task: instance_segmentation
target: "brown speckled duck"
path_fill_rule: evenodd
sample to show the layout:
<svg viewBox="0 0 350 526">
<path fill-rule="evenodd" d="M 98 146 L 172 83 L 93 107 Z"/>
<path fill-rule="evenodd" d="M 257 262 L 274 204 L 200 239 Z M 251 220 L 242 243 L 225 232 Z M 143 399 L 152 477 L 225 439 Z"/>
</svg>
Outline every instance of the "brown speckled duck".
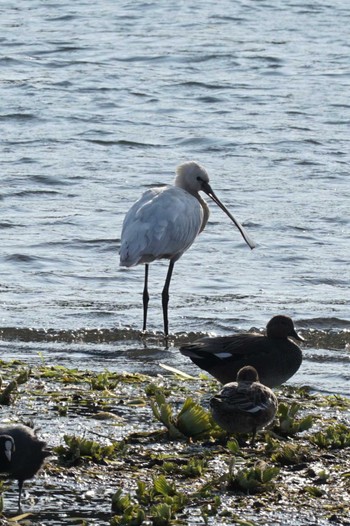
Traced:
<svg viewBox="0 0 350 526">
<path fill-rule="evenodd" d="M 220 392 L 211 398 L 210 403 L 210 407 L 213 418 L 220 427 L 229 433 L 252 433 L 252 438 L 251 445 L 254 445 L 256 432 L 273 421 L 278 406 L 278 402 L 276 397 L 272 390 L 259 382 L 259 378 L 256 370 L 250 366 L 245 366 L 237 373 L 237 381 L 226 384 Z"/>
<path fill-rule="evenodd" d="M 0 425 L 0 473 L 7 473 L 9 477 L 18 481 L 19 494 L 18 497 L 18 509 L 21 510 L 21 496 L 24 481 L 33 478 L 41 467 L 46 457 L 51 454 L 45 449 L 46 442 L 40 441 L 33 430 L 26 426 L 18 424 L 19 425 Z"/>
<path fill-rule="evenodd" d="M 241 333 L 230 336 L 216 337 L 207 337 L 181 347 L 180 352 L 191 359 L 197 366 L 208 372 L 223 384 L 235 381 L 239 370 L 246 365 L 251 365 L 257 370 L 261 383 L 269 387 L 273 387 L 281 385 L 294 375 L 302 363 L 302 351 L 289 337 L 302 341 L 304 340 L 296 332 L 291 318 L 284 315 L 276 315 L 267 324 L 266 335 L 250 333 Z"/>
</svg>

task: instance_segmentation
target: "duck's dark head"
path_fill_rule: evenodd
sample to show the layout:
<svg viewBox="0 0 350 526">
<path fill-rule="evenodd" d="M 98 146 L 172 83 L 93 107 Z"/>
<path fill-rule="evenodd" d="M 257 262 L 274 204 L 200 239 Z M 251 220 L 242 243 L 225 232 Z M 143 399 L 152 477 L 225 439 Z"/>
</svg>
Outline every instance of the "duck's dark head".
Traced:
<svg viewBox="0 0 350 526">
<path fill-rule="evenodd" d="M 239 370 L 237 374 L 237 382 L 244 382 L 242 381 L 251 382 L 258 382 L 259 378 L 258 374 L 256 370 L 253 366 L 245 366 Z"/>
<path fill-rule="evenodd" d="M 267 325 L 267 336 L 273 338 L 279 338 L 283 339 L 288 337 L 292 337 L 297 340 L 304 341 L 302 337 L 298 335 L 294 327 L 293 321 L 289 316 L 283 315 L 277 315 L 270 320 Z"/>
</svg>

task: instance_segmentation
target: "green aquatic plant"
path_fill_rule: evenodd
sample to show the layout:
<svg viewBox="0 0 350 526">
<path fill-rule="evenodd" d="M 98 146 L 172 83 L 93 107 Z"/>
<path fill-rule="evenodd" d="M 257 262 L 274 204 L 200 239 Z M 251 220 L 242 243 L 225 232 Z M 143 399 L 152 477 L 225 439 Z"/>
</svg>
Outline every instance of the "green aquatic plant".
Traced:
<svg viewBox="0 0 350 526">
<path fill-rule="evenodd" d="M 278 467 L 268 466 L 264 461 L 258 461 L 251 467 L 246 467 L 239 470 L 234 473 L 232 473 L 229 479 L 228 484 L 229 489 L 234 490 L 240 490 L 249 493 L 262 493 L 271 490 L 274 486 L 273 479 L 279 474 L 280 470 Z"/>
<path fill-rule="evenodd" d="M 326 449 L 341 449 L 346 448 L 350 446 L 350 427 L 345 424 L 341 423 L 337 423 L 326 428 L 310 436 L 309 439 L 311 443 L 321 448 Z"/>
<path fill-rule="evenodd" d="M 322 497 L 325 493 L 325 490 L 322 489 L 317 486 L 308 486 L 310 485 L 303 487 L 303 492 L 308 494 L 310 496 L 316 498 Z"/>
<path fill-rule="evenodd" d="M 324 484 L 329 482 L 330 477 L 330 473 L 324 469 L 321 470 L 316 472 L 313 468 L 310 467 L 307 471 L 307 475 L 315 480 L 312 481 L 316 484 Z"/>
<path fill-rule="evenodd" d="M 111 526 L 124 525 L 137 526 L 146 520 L 156 526 L 167 526 L 179 511 L 182 511 L 188 502 L 188 496 L 183 493 L 178 491 L 174 482 L 168 480 L 162 475 L 158 476 L 154 476 L 152 484 L 148 485 L 143 481 L 138 480 L 135 496 L 128 495 L 124 495 L 121 489 L 118 489 L 112 498 L 112 511 L 116 514 L 111 521 Z"/>
<path fill-rule="evenodd" d="M 146 516 L 144 510 L 140 506 L 136 505 L 131 505 L 122 512 L 124 513 L 117 513 L 110 521 L 110 526 L 141 526 L 144 521 Z"/>
<path fill-rule="evenodd" d="M 17 385 L 20 385 L 25 383 L 30 379 L 32 372 L 32 370 L 30 369 L 23 369 L 19 371 L 19 373 L 15 379 L 17 383 Z"/>
<path fill-rule="evenodd" d="M 123 494 L 122 489 L 118 489 L 112 497 L 112 504 L 111 508 L 113 513 L 115 513 L 110 522 L 110 526 L 140 526 L 144 522 L 145 518 L 145 512 L 140 505 L 133 500 L 130 494 Z"/>
<path fill-rule="evenodd" d="M 298 464 L 304 461 L 309 457 L 309 453 L 306 447 L 299 444 L 287 443 L 282 443 L 278 440 L 274 439 L 268 435 L 265 436 L 266 444 L 265 449 L 266 453 L 270 453 L 272 461 L 277 463 L 281 465 L 291 465 Z"/>
<path fill-rule="evenodd" d="M 228 473 L 228 477 L 229 481 L 233 479 L 234 477 L 234 470 L 236 463 L 236 456 L 238 452 L 239 454 L 240 448 L 238 441 L 238 440 L 232 438 L 227 442 L 226 446 L 229 451 L 231 454 L 229 462 Z"/>
<path fill-rule="evenodd" d="M 132 500 L 130 495 L 128 494 L 123 494 L 122 489 L 119 488 L 113 495 L 112 498 L 112 512 L 119 514 L 123 514 L 132 504 L 131 500 Z"/>
<path fill-rule="evenodd" d="M 338 395 L 334 395 L 326 396 L 323 401 L 322 405 L 327 407 L 328 408 L 335 408 L 341 410 L 346 410 L 350 408 L 350 399 L 346 397 Z"/>
<path fill-rule="evenodd" d="M 283 444 L 277 451 L 271 455 L 271 460 L 281 465 L 290 465 L 299 464 L 304 461 L 308 458 L 308 452 L 306 448 L 298 444 Z"/>
<path fill-rule="evenodd" d="M 165 425 L 168 431 L 170 438 L 183 438 L 183 434 L 179 431 L 174 423 L 175 419 L 172 413 L 172 407 L 168 404 L 164 395 L 162 392 L 156 392 L 154 395 L 154 400 L 151 400 L 151 406 L 154 417 Z"/>
<path fill-rule="evenodd" d="M 0 405 L 11 405 L 17 392 L 18 386 L 17 382 L 15 380 L 11 380 L 7 385 L 0 393 Z"/>
<path fill-rule="evenodd" d="M 139 504 L 143 506 L 148 506 L 154 501 L 155 495 L 154 489 L 152 486 L 148 486 L 144 481 L 138 480 L 137 483 L 136 494 L 136 498 Z"/>
<path fill-rule="evenodd" d="M 141 526 L 145 519 L 145 512 L 140 507 L 136 506 L 131 506 L 133 507 L 127 509 L 122 515 L 116 515 L 112 518 L 110 522 L 110 526 Z"/>
<path fill-rule="evenodd" d="M 290 398 L 302 398 L 303 400 L 308 399 L 312 399 L 316 396 L 313 394 L 311 394 L 311 388 L 308 386 L 300 386 L 298 387 L 290 385 L 283 385 L 283 394 L 289 397 Z"/>
<path fill-rule="evenodd" d="M 128 383 L 137 384 L 145 381 L 149 381 L 149 377 L 139 373 L 130 373 L 124 372 L 120 373 L 106 371 L 102 372 L 80 370 L 75 368 L 70 368 L 60 365 L 49 366 L 43 365 L 38 368 L 37 375 L 44 379 L 50 379 L 65 384 L 89 384 L 91 390 L 97 390 L 114 389 L 119 383 L 130 384 Z"/>
<path fill-rule="evenodd" d="M 105 371 L 98 374 L 90 378 L 90 389 L 93 390 L 103 391 L 104 390 L 112 390 L 116 388 L 120 382 L 120 376 L 109 372 L 110 371 Z"/>
<path fill-rule="evenodd" d="M 277 424 L 274 425 L 272 431 L 282 436 L 289 437 L 293 436 L 298 433 L 309 429 L 313 424 L 314 419 L 312 415 L 308 415 L 304 417 L 296 418 L 296 415 L 300 409 L 300 405 L 295 402 L 290 403 L 292 404 L 279 403 L 277 415 Z"/>
<path fill-rule="evenodd" d="M 172 515 L 180 511 L 184 508 L 188 501 L 188 496 L 185 494 L 177 490 L 176 484 L 172 481 L 170 482 L 162 475 L 153 478 L 153 491 L 154 499 L 156 502 L 160 500 L 160 502 L 170 506 Z M 159 500 L 159 495 L 161 497 Z"/>
<path fill-rule="evenodd" d="M 176 484 L 174 482 L 170 482 L 162 475 L 153 478 L 153 486 L 155 494 L 157 494 L 165 496 L 173 496 L 177 494 Z"/>
<path fill-rule="evenodd" d="M 199 477 L 203 475 L 208 462 L 207 461 L 206 459 L 195 458 L 191 458 L 188 463 L 181 467 L 181 473 L 185 476 L 189 478 L 194 478 Z"/>
<path fill-rule="evenodd" d="M 64 366 L 58 365 L 48 366 L 42 365 L 38 370 L 37 375 L 42 379 L 47 379 L 54 380 L 61 383 L 66 384 L 74 384 L 85 383 L 89 377 L 90 373 L 76 369 L 71 369 Z"/>
<path fill-rule="evenodd" d="M 237 439 L 235 439 L 231 437 L 229 441 L 227 442 L 226 446 L 227 448 L 230 452 L 231 453 L 235 455 L 240 452 L 240 447 Z"/>
<path fill-rule="evenodd" d="M 208 436 L 208 435 L 212 428 L 210 413 L 209 413 L 202 407 L 190 398 L 187 398 L 176 418 L 175 422 L 177 427 L 184 436 L 189 437 L 199 437 Z"/>
<path fill-rule="evenodd" d="M 183 507 L 187 501 L 187 496 L 178 490 L 176 484 L 173 480 L 169 481 L 164 475 L 154 476 L 151 486 L 142 481 L 137 481 L 137 488 L 135 494 L 138 502 L 144 506 L 148 506 L 161 502 L 165 502 L 173 507 L 174 511 L 184 508 Z"/>
<path fill-rule="evenodd" d="M 18 390 L 18 386 L 25 383 L 29 380 L 31 373 L 31 369 L 24 369 L 19 371 L 19 373 L 14 379 L 10 381 L 4 389 L 2 389 L 2 379 L 0 377 L 0 390 L 1 388 L 0 395 L 0 405 L 10 405 L 13 401 Z"/>
<path fill-rule="evenodd" d="M 218 495 L 214 495 L 210 500 L 210 501 L 202 505 L 200 508 L 201 515 L 205 525 L 209 525 L 209 517 L 216 516 L 218 515 L 218 511 L 221 505 L 221 497 Z"/>
<path fill-rule="evenodd" d="M 151 521 L 153 526 L 167 526 L 171 523 L 172 515 L 173 517 L 172 508 L 170 504 L 164 503 L 160 503 L 155 505 L 151 507 L 150 513 Z"/>
<path fill-rule="evenodd" d="M 161 393 L 165 396 L 171 394 L 171 390 L 166 388 L 167 387 L 161 386 L 161 387 L 156 384 L 152 382 L 149 382 L 145 387 L 145 392 L 146 396 L 151 397 L 153 397 L 160 393 Z"/>
<path fill-rule="evenodd" d="M 161 391 L 155 392 L 154 399 L 150 401 L 154 417 L 166 426 L 169 435 L 171 439 L 190 438 L 202 438 L 209 435 L 212 428 L 211 414 L 189 397 L 186 399 L 181 409 L 177 415 L 173 415 L 172 408 Z"/>
<path fill-rule="evenodd" d="M 187 478 L 193 478 L 200 477 L 204 472 L 207 463 L 206 459 L 196 458 L 192 458 L 188 461 L 183 463 L 178 461 L 164 461 L 160 469 L 165 473 L 173 475 L 176 474 L 182 475 Z"/>
<path fill-rule="evenodd" d="M 81 437 L 66 435 L 63 438 L 66 445 L 62 445 L 55 448 L 55 451 L 58 455 L 60 461 L 65 465 L 77 465 L 84 459 L 99 464 L 103 464 L 116 459 L 118 455 L 124 447 L 124 442 L 114 442 L 109 445 L 102 445 L 95 441 Z"/>
<path fill-rule="evenodd" d="M 162 472 L 170 474 L 176 474 L 180 472 L 181 466 L 178 465 L 178 463 L 169 461 L 165 461 L 160 468 Z"/>
<path fill-rule="evenodd" d="M 56 404 L 55 408 L 60 416 L 64 417 L 68 415 L 69 404 L 65 401 L 63 401 L 61 402 Z"/>
</svg>

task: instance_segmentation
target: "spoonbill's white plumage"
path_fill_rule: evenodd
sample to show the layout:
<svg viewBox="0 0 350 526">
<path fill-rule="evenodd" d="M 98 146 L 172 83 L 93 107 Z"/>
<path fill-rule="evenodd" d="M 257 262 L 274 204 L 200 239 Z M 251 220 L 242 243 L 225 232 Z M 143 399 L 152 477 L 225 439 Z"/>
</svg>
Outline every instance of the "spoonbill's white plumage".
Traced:
<svg viewBox="0 0 350 526">
<path fill-rule="evenodd" d="M 254 248 L 255 245 L 238 221 L 234 218 L 214 193 L 209 183 L 209 177 L 205 169 L 196 162 L 190 161 L 178 166 L 174 186 L 170 185 L 148 189 L 141 197 L 128 211 L 123 222 L 120 251 L 120 265 L 129 267 L 145 263 L 145 279 L 143 295 L 143 330 L 146 331 L 148 300 L 148 264 L 157 259 L 170 259 L 168 272 L 162 294 L 162 300 L 164 327 L 164 334 L 168 336 L 168 311 L 169 289 L 174 264 L 192 244 L 200 232 L 204 229 L 209 217 L 209 207 L 199 194 L 199 190 L 205 192 L 230 218 L 240 231 L 250 248 Z"/>
</svg>

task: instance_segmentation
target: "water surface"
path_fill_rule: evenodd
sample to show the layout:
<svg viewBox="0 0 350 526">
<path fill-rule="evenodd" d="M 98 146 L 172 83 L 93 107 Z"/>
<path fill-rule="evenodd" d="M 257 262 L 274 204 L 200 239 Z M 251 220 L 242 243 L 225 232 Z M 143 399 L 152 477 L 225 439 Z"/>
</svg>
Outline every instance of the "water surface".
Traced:
<svg viewBox="0 0 350 526">
<path fill-rule="evenodd" d="M 48 352 L 53 362 L 60 359 L 80 365 L 86 360 L 97 367 L 157 370 L 158 359 L 194 370 L 178 354 L 176 341 L 206 334 L 227 334 L 255 327 L 261 331 L 273 314 L 290 314 L 308 339 L 303 368 L 293 381 L 311 384 L 315 389 L 349 394 L 349 311 L 349 104 L 348 33 L 350 10 L 342 1 L 307 3 L 296 0 L 284 2 L 223 1 L 215 6 L 208 2 L 114 2 L 107 0 L 52 3 L 24 0 L 19 4 L 8 0 L 0 5 L 2 46 L 0 82 L 1 98 L 0 126 L 2 155 L 0 288 L 2 301 L 0 324 L 4 357 L 26 356 L 34 360 L 39 352 Z M 137 332 L 141 326 L 143 267 L 127 270 L 118 267 L 118 252 L 123 215 L 143 191 L 152 185 L 172 183 L 177 164 L 193 158 L 207 167 L 214 190 L 255 239 L 258 248 L 251 252 L 221 211 L 213 209 L 207 228 L 175 267 L 170 297 L 170 327 L 175 343 L 167 352 L 161 341 L 151 342 L 151 351 L 144 351 Z M 162 330 L 160 295 L 166 272 L 166 262 L 151 265 L 149 327 L 152 334 Z M 109 337 L 102 342 L 89 336 L 89 331 L 106 330 Z M 70 335 L 64 345 L 56 335 L 61 331 Z M 41 331 L 52 335 L 41 339 Z"/>
</svg>

